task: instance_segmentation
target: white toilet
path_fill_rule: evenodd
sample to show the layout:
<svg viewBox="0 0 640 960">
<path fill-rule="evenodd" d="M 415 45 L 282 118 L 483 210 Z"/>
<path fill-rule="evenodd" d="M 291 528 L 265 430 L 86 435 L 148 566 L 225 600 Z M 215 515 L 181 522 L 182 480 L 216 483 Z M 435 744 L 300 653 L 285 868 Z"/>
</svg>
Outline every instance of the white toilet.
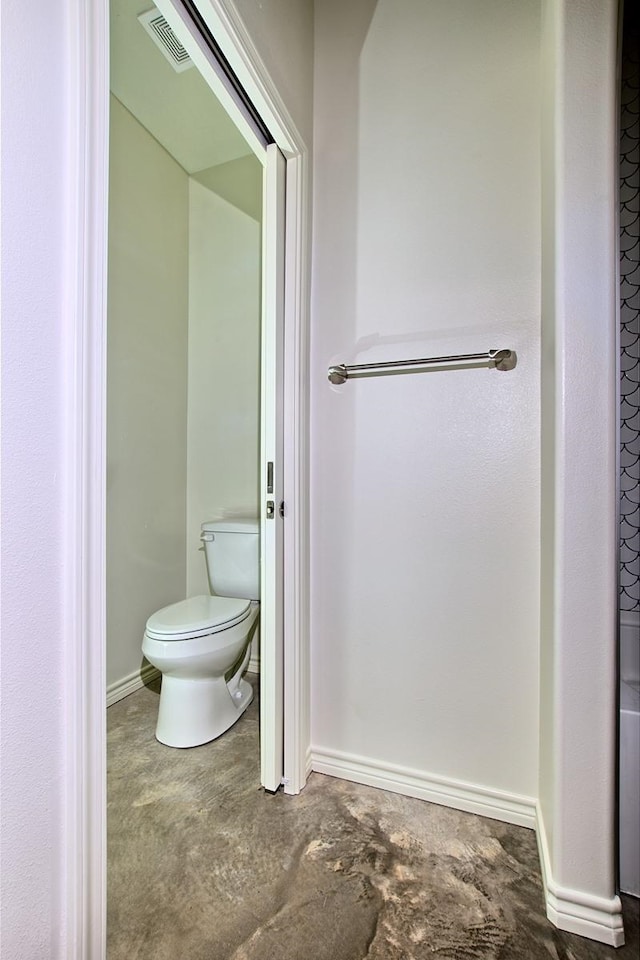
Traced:
<svg viewBox="0 0 640 960">
<path fill-rule="evenodd" d="M 257 627 L 259 608 L 259 527 L 256 520 L 203 522 L 201 539 L 204 544 L 210 588 L 214 595 L 198 596 L 162 608 L 147 620 L 142 647 L 143 655 L 163 674 L 156 735 L 160 742 L 173 747 L 192 747 L 208 742 L 220 736 L 239 719 L 253 698 L 252 687 L 243 677 L 249 661 L 251 641 Z"/>
</svg>

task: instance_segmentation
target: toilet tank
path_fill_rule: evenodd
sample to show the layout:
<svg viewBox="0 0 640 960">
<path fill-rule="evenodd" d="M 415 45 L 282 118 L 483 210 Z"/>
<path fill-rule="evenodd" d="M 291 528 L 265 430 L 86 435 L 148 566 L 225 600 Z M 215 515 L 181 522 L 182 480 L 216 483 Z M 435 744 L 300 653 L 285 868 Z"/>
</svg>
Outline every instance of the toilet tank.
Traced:
<svg viewBox="0 0 640 960">
<path fill-rule="evenodd" d="M 220 596 L 259 600 L 260 586 L 259 551 L 259 524 L 257 520 L 207 521 L 201 525 L 201 538 L 204 545 L 210 589 L 214 595 Z"/>
</svg>

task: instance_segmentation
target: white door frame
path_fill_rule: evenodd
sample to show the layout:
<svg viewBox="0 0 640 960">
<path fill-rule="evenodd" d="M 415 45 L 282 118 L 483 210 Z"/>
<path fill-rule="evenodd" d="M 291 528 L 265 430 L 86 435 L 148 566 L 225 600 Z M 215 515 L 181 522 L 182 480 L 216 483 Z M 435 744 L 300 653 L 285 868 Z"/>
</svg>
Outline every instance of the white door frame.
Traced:
<svg viewBox="0 0 640 960">
<path fill-rule="evenodd" d="M 67 639 L 65 705 L 69 737 L 64 747 L 66 795 L 64 910 L 67 942 L 74 960 L 98 960 L 106 955 L 106 747 L 105 699 L 106 623 L 105 613 L 106 333 L 109 81 L 109 0 L 75 0 L 75 16 L 69 19 L 69 40 L 74 96 L 69 162 L 73 187 L 68 199 L 69 231 L 66 248 L 70 286 L 68 314 L 76 349 L 66 374 L 65 514 L 69 520 L 65 546 L 65 635 Z M 284 406 L 285 431 L 284 472 L 287 518 L 284 526 L 285 552 L 284 634 L 285 792 L 295 794 L 303 788 L 309 770 L 308 485 L 308 340 L 309 158 L 307 149 L 230 0 L 199 0 L 197 8 L 286 159 Z"/>
<path fill-rule="evenodd" d="M 274 793 L 284 782 L 284 679 L 283 620 L 284 526 L 279 506 L 284 500 L 283 454 L 284 438 L 283 408 L 284 260 L 284 224 L 286 205 L 285 177 L 287 164 L 277 145 L 272 143 L 267 146 L 263 182 L 262 253 L 261 395 L 260 532 L 261 549 L 260 586 L 260 753 L 261 785 Z"/>
</svg>

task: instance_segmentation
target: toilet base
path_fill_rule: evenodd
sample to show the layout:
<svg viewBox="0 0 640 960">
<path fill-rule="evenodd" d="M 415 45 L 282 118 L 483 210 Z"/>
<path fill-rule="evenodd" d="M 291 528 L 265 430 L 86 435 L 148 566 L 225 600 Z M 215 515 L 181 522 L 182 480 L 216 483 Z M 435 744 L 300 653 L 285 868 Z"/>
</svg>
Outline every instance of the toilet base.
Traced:
<svg viewBox="0 0 640 960">
<path fill-rule="evenodd" d="M 253 699 L 253 689 L 247 681 L 236 676 L 227 684 L 224 677 L 210 678 L 185 678 L 163 675 L 156 733 L 156 740 L 168 746 L 182 748 L 194 747 L 211 741 L 219 737 L 239 719 Z"/>
</svg>

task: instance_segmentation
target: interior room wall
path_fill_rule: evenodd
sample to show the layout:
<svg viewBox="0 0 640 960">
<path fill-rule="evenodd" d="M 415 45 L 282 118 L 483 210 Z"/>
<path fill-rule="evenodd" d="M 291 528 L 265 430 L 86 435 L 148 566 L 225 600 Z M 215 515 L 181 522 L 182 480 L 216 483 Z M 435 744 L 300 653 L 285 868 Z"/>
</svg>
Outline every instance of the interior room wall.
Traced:
<svg viewBox="0 0 640 960">
<path fill-rule="evenodd" d="M 187 596 L 209 592 L 204 556 L 200 541 L 200 526 L 202 521 L 231 516 L 258 517 L 260 417 L 260 222 L 192 178 L 189 187 L 189 309 L 186 526 L 187 530 Z M 214 168 L 208 179 L 216 184 L 221 177 L 230 195 L 236 196 L 229 167 L 236 163 L 238 183 L 246 182 L 245 161 L 232 161 L 218 177 Z M 261 166 L 255 158 L 253 162 L 261 173 Z"/>
<path fill-rule="evenodd" d="M 253 153 L 252 154 L 221 163 L 194 174 L 192 178 L 226 201 L 255 220 L 260 222 L 262 211 L 262 182 L 263 168 Z"/>
<path fill-rule="evenodd" d="M 541 143 L 542 173 L 542 267 L 541 271 L 542 333 L 545 353 L 541 367 L 541 586 L 540 648 L 539 771 L 538 795 L 540 810 L 547 810 L 547 842 L 552 845 L 554 827 L 552 813 L 555 802 L 555 769 L 552 745 L 556 718 L 556 703 L 554 683 L 554 644 L 556 591 L 555 572 L 556 532 L 556 460 L 557 438 L 556 417 L 558 364 L 559 360 L 555 321 L 557 277 L 556 272 L 556 193 L 555 182 L 556 130 L 557 62 L 559 58 L 559 5 L 547 1 L 543 6 L 541 63 L 542 67 L 542 128 Z"/>
<path fill-rule="evenodd" d="M 111 98 L 107 395 L 108 401 L 107 566 L 107 682 L 110 687 L 139 672 L 142 660 L 140 648 L 146 620 L 156 609 L 185 597 L 186 569 L 186 451 L 188 324 L 189 181 L 186 173 L 115 97 Z"/>
<path fill-rule="evenodd" d="M 312 757 L 315 768 L 412 788 L 438 785 L 450 800 L 459 787 L 490 805 L 512 800 L 530 824 L 537 785 L 537 727 L 539 591 L 539 364 L 540 339 L 539 2 L 498 0 L 361 0 L 348 4 L 327 0 L 316 7 L 312 401 Z M 360 380 L 332 387 L 325 376 L 329 363 L 387 360 L 482 351 L 495 347 L 515 348 L 519 359 L 515 371 L 465 370 Z"/>
<path fill-rule="evenodd" d="M 62 561 L 73 517 L 64 516 L 68 505 L 65 483 L 67 440 L 63 427 L 67 402 L 67 374 L 75 346 L 69 318 L 69 263 L 66 250 L 70 200 L 75 189 L 67 151 L 74 131 L 70 107 L 67 23 L 73 6 L 61 0 L 55 17 L 39 0 L 10 0 L 2 5 L 1 57 L 2 187 L 2 405 L 2 605 L 1 737 L 0 824 L 1 884 L 0 939 L 4 956 L 25 958 L 69 956 L 63 903 L 68 866 L 65 825 L 71 764 L 63 764 L 65 745 L 76 732 L 71 725 L 67 692 L 69 646 L 65 628 L 66 571 Z"/>
<path fill-rule="evenodd" d="M 259 55 L 283 100 L 285 106 L 309 148 L 312 142 L 313 112 L 314 16 L 314 0 L 263 0 L 259 4 L 253 0 L 233 0 L 232 6 L 237 12 L 244 23 Z"/>
<path fill-rule="evenodd" d="M 614 864 L 616 683 L 617 558 L 616 491 L 616 421 L 618 414 L 615 211 L 617 188 L 617 4 L 606 0 L 545 0 L 543 40 L 543 100 L 542 359 L 542 550 L 540 716 L 539 834 L 550 919 L 562 927 L 618 946 L 623 940 Z"/>
</svg>

